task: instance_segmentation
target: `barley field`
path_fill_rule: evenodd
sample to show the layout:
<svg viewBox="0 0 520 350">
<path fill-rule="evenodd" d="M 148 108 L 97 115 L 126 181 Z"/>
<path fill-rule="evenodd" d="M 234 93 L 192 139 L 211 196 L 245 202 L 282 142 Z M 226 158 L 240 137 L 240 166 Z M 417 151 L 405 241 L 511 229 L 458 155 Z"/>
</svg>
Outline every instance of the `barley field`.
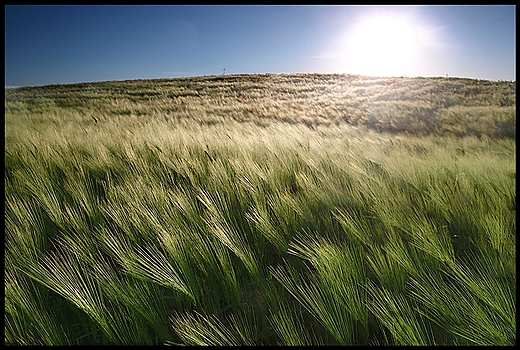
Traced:
<svg viewBox="0 0 520 350">
<path fill-rule="evenodd" d="M 350 75 L 304 74 L 263 74 L 104 82 L 5 89 L 4 211 L 5 229 L 4 268 L 4 345 L 516 345 L 516 82 L 444 78 L 373 78 Z"/>
</svg>

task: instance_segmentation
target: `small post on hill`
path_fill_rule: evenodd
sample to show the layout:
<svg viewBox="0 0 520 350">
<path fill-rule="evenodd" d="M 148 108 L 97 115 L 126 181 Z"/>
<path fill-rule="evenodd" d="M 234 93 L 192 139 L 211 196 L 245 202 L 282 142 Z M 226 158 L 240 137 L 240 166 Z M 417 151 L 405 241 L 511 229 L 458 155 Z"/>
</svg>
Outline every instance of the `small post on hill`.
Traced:
<svg viewBox="0 0 520 350">
<path fill-rule="evenodd" d="M 225 74 L 226 69 L 224 68 L 223 67 L 222 74 L 222 75 L 226 75 Z"/>
</svg>

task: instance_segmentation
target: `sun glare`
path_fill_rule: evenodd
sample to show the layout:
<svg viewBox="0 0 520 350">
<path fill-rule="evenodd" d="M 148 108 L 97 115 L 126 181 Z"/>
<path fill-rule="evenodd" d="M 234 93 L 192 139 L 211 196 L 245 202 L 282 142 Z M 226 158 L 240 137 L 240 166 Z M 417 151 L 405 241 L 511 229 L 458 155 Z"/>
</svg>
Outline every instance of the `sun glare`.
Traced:
<svg viewBox="0 0 520 350">
<path fill-rule="evenodd" d="M 388 16 L 377 16 L 363 21 L 352 31 L 347 40 L 346 69 L 349 73 L 373 76 L 401 76 L 406 74 L 413 59 L 415 42 L 414 41 L 414 29 L 407 19 Z"/>
</svg>

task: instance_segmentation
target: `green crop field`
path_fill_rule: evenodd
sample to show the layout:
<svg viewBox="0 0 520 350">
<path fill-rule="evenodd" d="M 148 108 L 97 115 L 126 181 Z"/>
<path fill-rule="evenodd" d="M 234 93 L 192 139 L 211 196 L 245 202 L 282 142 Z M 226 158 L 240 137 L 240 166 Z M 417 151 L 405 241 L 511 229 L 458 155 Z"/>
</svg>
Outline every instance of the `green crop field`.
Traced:
<svg viewBox="0 0 520 350">
<path fill-rule="evenodd" d="M 5 223 L 4 274 L 5 308 L 4 345 L 516 345 L 516 82 L 434 78 L 372 78 L 349 75 L 301 74 L 263 74 L 104 82 L 5 89 L 4 211 Z"/>
</svg>

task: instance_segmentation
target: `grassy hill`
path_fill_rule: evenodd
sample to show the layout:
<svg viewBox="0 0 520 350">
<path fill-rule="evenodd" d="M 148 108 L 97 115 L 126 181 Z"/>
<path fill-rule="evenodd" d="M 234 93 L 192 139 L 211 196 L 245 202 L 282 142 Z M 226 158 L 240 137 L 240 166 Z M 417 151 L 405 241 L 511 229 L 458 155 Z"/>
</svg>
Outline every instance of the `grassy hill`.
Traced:
<svg viewBox="0 0 520 350">
<path fill-rule="evenodd" d="M 436 78 L 370 78 L 346 75 L 297 74 L 287 75 L 266 74 L 107 82 L 5 89 L 4 211 L 5 223 L 4 276 L 5 306 L 4 343 L 11 345 L 516 345 L 516 83 Z"/>
<path fill-rule="evenodd" d="M 88 125 L 93 121 L 111 121 L 115 117 L 128 117 L 132 123 L 137 118 L 157 117 L 171 124 L 184 123 L 188 119 L 204 124 L 218 124 L 230 121 L 247 122 L 263 125 L 279 122 L 294 124 L 302 123 L 310 127 L 345 124 L 365 127 L 379 131 L 420 135 L 449 135 L 464 136 L 469 135 L 508 138 L 514 138 L 516 134 L 516 82 L 497 82 L 452 78 L 369 78 L 360 76 L 316 74 L 266 75 L 240 75 L 148 80 L 120 81 L 6 89 L 5 113 L 15 115 L 20 113 L 51 114 Z"/>
</svg>

